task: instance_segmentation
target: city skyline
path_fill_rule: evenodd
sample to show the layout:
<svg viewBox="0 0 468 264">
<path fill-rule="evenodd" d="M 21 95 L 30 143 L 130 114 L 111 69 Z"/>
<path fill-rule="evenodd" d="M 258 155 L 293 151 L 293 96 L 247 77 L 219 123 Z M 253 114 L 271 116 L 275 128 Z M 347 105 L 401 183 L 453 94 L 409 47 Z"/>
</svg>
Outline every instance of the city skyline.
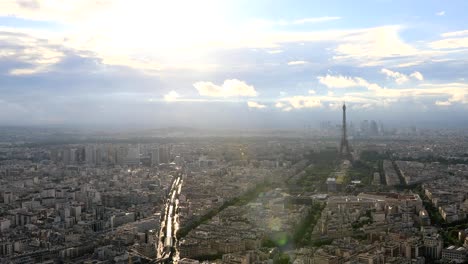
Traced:
<svg viewBox="0 0 468 264">
<path fill-rule="evenodd" d="M 432 1 L 364 1 L 356 5 L 341 1 L 322 3 L 311 1 L 274 2 L 218 1 L 187 2 L 141 1 L 134 3 L 123 1 L 23 1 L 0 2 L 0 44 L 3 48 L 0 58 L 1 107 L 0 122 L 6 125 L 146 126 L 151 127 L 180 126 L 240 128 L 296 128 L 323 120 L 334 120 L 342 102 L 346 101 L 356 120 L 373 119 L 393 123 L 405 122 L 409 125 L 467 127 L 464 115 L 467 109 L 468 84 L 466 78 L 467 19 L 462 10 L 468 8 L 463 1 L 442 2 Z"/>
<path fill-rule="evenodd" d="M 468 263 L 468 67 L 468 1 L 406 0 L 198 0 L 0 0 L 0 263 L 165 264 L 417 264 Z"/>
</svg>

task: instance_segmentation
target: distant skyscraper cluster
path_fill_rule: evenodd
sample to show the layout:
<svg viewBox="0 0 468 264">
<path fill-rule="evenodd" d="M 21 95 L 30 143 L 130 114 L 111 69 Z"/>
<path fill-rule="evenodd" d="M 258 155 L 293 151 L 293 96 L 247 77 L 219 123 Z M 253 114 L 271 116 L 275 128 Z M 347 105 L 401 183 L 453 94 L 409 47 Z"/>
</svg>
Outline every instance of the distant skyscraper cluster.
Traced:
<svg viewBox="0 0 468 264">
<path fill-rule="evenodd" d="M 363 120 L 359 122 L 347 121 L 347 132 L 348 136 L 360 136 L 364 137 L 375 136 L 382 136 L 389 132 L 384 130 L 384 126 L 382 122 L 373 120 Z M 341 131 L 342 124 L 337 124 L 330 121 L 323 121 L 319 123 L 320 130 L 325 133 L 337 135 L 337 131 Z"/>
<path fill-rule="evenodd" d="M 360 129 L 359 130 L 358 135 L 367 136 L 375 136 L 382 135 L 384 134 L 384 130 L 383 125 L 380 121 L 378 124 L 375 120 L 363 120 L 360 125 Z"/>
<path fill-rule="evenodd" d="M 53 149 L 51 152 L 51 157 L 54 161 L 62 163 L 66 165 L 101 165 L 112 164 L 132 166 L 137 166 L 143 163 L 147 163 L 152 166 L 157 166 L 163 163 L 169 163 L 172 161 L 171 154 L 171 147 L 169 146 L 163 145 L 156 147 L 142 149 L 140 145 L 124 144 L 119 145 L 115 144 L 90 144 L 88 145 L 64 146 L 60 148 Z"/>
</svg>

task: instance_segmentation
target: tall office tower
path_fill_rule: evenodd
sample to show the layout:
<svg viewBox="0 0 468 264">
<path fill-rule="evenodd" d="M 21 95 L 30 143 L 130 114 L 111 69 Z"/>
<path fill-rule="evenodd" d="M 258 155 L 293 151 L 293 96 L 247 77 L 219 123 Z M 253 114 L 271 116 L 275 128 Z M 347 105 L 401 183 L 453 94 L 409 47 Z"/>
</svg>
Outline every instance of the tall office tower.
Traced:
<svg viewBox="0 0 468 264">
<path fill-rule="evenodd" d="M 112 146 L 113 145 L 104 145 L 102 148 L 102 162 L 107 163 L 111 163 L 115 164 L 115 151 Z"/>
<path fill-rule="evenodd" d="M 85 147 L 85 160 L 86 164 L 92 165 L 96 164 L 96 150 L 94 145 L 89 145 Z"/>
<path fill-rule="evenodd" d="M 384 125 L 383 125 L 382 121 L 379 121 L 379 135 L 385 135 Z"/>
<path fill-rule="evenodd" d="M 72 148 L 71 150 L 70 148 L 70 160 L 68 164 L 76 164 L 78 159 L 78 150 L 76 148 Z"/>
<path fill-rule="evenodd" d="M 346 106 L 344 103 L 342 108 L 343 110 L 342 130 L 342 136 L 340 146 L 340 153 L 342 156 L 350 158 L 351 156 L 351 151 L 347 137 L 346 117 Z"/>
<path fill-rule="evenodd" d="M 60 154 L 59 149 L 52 149 L 50 153 L 50 157 L 52 161 L 54 161 L 56 163 L 60 161 L 61 157 L 61 152 Z"/>
<path fill-rule="evenodd" d="M 157 148 L 151 150 L 151 166 L 158 166 L 160 163 L 159 153 L 159 149 Z"/>
<path fill-rule="evenodd" d="M 70 161 L 71 157 L 71 152 L 69 148 L 66 148 L 62 150 L 61 154 L 61 158 L 62 162 L 66 165 L 68 165 L 72 162 Z"/>
<path fill-rule="evenodd" d="M 123 165 L 128 152 L 128 149 L 122 146 L 119 147 L 115 149 L 114 150 L 114 160 L 115 164 Z"/>
<path fill-rule="evenodd" d="M 376 121 L 374 120 L 373 120 L 370 122 L 369 133 L 371 136 L 375 136 L 378 135 L 379 131 L 378 130 L 378 126 Z"/>
<path fill-rule="evenodd" d="M 101 165 L 103 162 L 103 150 L 101 146 L 99 146 L 96 148 L 95 155 L 95 161 L 97 165 Z"/>
<path fill-rule="evenodd" d="M 139 146 L 133 147 L 133 146 L 128 148 L 126 158 L 125 156 L 124 163 L 127 165 L 139 165 L 140 163 L 140 150 Z"/>
<path fill-rule="evenodd" d="M 361 134 L 366 135 L 370 134 L 369 133 L 370 127 L 369 121 L 367 120 L 365 120 L 361 122 L 361 126 L 360 131 L 361 129 Z"/>
<path fill-rule="evenodd" d="M 170 150 L 168 146 L 160 146 L 159 149 L 159 162 L 162 163 L 169 163 L 170 161 Z"/>
<path fill-rule="evenodd" d="M 83 147 L 79 147 L 77 150 L 77 163 L 82 164 L 86 161 L 85 157 L 86 153 L 85 152 L 85 148 Z"/>
</svg>

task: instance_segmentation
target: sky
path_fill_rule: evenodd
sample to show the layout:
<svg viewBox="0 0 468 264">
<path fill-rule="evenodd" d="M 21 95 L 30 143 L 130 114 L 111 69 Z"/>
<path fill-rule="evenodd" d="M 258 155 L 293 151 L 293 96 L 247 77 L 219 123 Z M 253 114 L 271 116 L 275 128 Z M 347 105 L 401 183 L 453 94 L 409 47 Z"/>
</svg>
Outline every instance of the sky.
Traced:
<svg viewBox="0 0 468 264">
<path fill-rule="evenodd" d="M 341 118 L 340 107 L 346 101 L 350 120 L 374 119 L 394 124 L 409 125 L 430 123 L 454 126 L 467 125 L 468 95 L 468 1 L 418 1 L 362 0 L 358 1 L 236 0 L 161 1 L 157 0 L 0 0 L 0 123 L 4 125 L 66 125 L 158 127 L 171 126 L 189 126 L 222 128 L 292 128 Z"/>
</svg>

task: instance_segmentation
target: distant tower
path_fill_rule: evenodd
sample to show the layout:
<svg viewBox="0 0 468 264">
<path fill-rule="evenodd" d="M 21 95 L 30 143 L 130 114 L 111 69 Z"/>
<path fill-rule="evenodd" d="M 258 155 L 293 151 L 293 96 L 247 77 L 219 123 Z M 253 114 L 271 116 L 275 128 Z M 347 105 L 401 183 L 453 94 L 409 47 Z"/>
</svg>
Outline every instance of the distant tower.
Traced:
<svg viewBox="0 0 468 264">
<path fill-rule="evenodd" d="M 343 110 L 342 130 L 342 136 L 340 146 L 340 154 L 343 156 L 347 157 L 351 157 L 351 151 L 347 137 L 347 133 L 346 116 L 346 106 L 344 103 L 342 108 Z"/>
</svg>

